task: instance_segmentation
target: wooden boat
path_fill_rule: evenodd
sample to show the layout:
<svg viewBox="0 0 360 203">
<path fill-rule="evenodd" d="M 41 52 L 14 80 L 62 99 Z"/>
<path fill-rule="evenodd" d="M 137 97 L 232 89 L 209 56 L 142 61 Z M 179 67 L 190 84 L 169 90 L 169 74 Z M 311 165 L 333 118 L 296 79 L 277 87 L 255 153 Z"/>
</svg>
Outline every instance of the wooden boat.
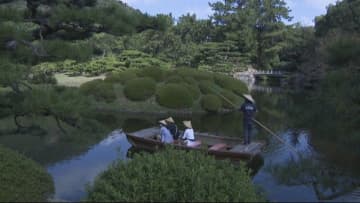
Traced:
<svg viewBox="0 0 360 203">
<path fill-rule="evenodd" d="M 189 147 L 178 142 L 173 143 L 168 145 L 173 145 L 176 149 L 189 150 L 206 150 L 209 155 L 213 155 L 217 159 L 229 159 L 233 161 L 250 161 L 255 157 L 259 157 L 261 152 L 265 145 L 265 141 L 255 141 L 248 145 L 243 145 L 243 140 L 238 138 L 230 137 L 222 137 L 218 136 L 210 135 L 206 133 L 195 133 L 195 138 L 199 141 L 199 145 L 193 147 Z M 145 150 L 152 152 L 158 150 L 166 145 L 155 138 L 159 135 L 159 131 L 160 131 L 158 127 L 151 128 L 145 129 L 131 133 L 126 133 L 127 139 L 135 148 Z"/>
</svg>

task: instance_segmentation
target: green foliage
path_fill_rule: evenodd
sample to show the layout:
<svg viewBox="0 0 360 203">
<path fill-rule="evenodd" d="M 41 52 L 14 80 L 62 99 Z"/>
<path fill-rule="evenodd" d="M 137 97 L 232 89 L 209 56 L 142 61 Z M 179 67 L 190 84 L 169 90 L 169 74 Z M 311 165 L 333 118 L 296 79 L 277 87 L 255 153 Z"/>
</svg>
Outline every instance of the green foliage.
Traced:
<svg viewBox="0 0 360 203">
<path fill-rule="evenodd" d="M 245 169 L 244 165 L 236 166 L 227 161 L 216 161 L 214 158 L 198 152 L 192 151 L 188 152 L 170 149 L 154 154 L 135 154 L 134 158 L 129 162 L 120 162 L 115 164 L 97 178 L 93 187 L 89 188 L 87 201 L 116 201 L 137 202 L 141 201 L 160 202 L 237 202 L 263 201 L 262 197 L 258 196 L 249 176 L 249 172 Z"/>
<path fill-rule="evenodd" d="M 156 83 L 152 78 L 144 77 L 146 78 L 141 78 L 130 80 L 125 84 L 124 91 L 125 96 L 129 99 L 135 101 L 143 101 L 149 98 L 155 93 L 156 87 Z"/>
<path fill-rule="evenodd" d="M 169 69 L 171 65 L 170 64 L 163 61 L 154 57 L 151 57 L 150 55 L 140 51 L 132 50 L 124 50 L 119 56 L 120 61 L 124 62 L 125 66 L 129 68 L 140 68 L 138 69 L 147 68 L 158 68 Z"/>
<path fill-rule="evenodd" d="M 357 17 L 360 11 L 360 2 L 351 0 L 345 0 L 341 1 L 337 1 L 334 6 L 334 4 L 329 5 L 327 8 L 327 12 L 325 15 L 316 17 L 315 21 L 316 35 L 319 37 L 324 37 L 329 33 L 334 30 L 340 30 L 347 33 L 359 33 L 360 27 Z"/>
<path fill-rule="evenodd" d="M 332 40 L 331 40 L 326 49 L 327 53 L 327 61 L 331 64 L 337 66 L 349 65 L 352 63 L 360 64 L 360 58 L 359 60 L 360 52 L 360 38 L 353 37 L 349 36 L 339 36 Z"/>
<path fill-rule="evenodd" d="M 170 75 L 170 73 L 168 77 L 167 75 L 166 78 L 165 82 L 168 83 L 180 83 L 184 81 L 184 80 L 181 76 L 175 75 Z"/>
<path fill-rule="evenodd" d="M 161 69 L 156 67 L 146 67 L 139 70 L 138 75 L 141 77 L 149 77 L 153 79 L 158 82 L 163 81 L 164 77 L 164 70 Z"/>
<path fill-rule="evenodd" d="M 55 84 L 58 82 L 52 73 L 40 72 L 35 72 L 37 73 L 33 73 L 32 77 L 30 78 L 30 82 L 34 84 Z"/>
<path fill-rule="evenodd" d="M 244 100 L 240 97 L 236 95 L 231 91 L 227 90 L 223 90 L 222 92 L 221 90 L 221 95 L 227 99 L 226 101 L 224 98 L 221 98 L 222 102 L 222 106 L 227 109 L 233 109 L 237 107 L 238 106 L 240 106 L 240 102 Z M 236 105 L 235 107 L 233 106 Z"/>
<path fill-rule="evenodd" d="M 246 85 L 242 82 L 239 80 L 232 78 L 228 76 L 218 74 L 216 75 L 215 76 L 215 82 L 220 86 L 225 89 L 232 91 L 238 95 L 241 95 L 247 92 L 248 91 Z"/>
<path fill-rule="evenodd" d="M 219 98 L 218 96 L 211 94 L 206 94 L 208 95 L 204 95 L 201 100 L 202 108 L 207 111 L 212 112 L 218 112 L 219 110 L 222 106 L 222 102 Z"/>
<path fill-rule="evenodd" d="M 85 95 L 92 95 L 98 101 L 112 102 L 113 101 L 116 99 L 116 95 L 114 91 L 113 84 L 111 83 L 107 83 L 100 79 L 98 79 L 82 84 L 80 87 L 80 92 Z"/>
<path fill-rule="evenodd" d="M 193 103 L 193 99 L 192 95 L 188 89 L 182 85 L 180 84 L 167 84 L 158 87 L 156 93 L 156 99 L 159 104 L 166 107 L 171 108 L 179 109 L 182 108 L 186 108 L 191 107 Z"/>
<path fill-rule="evenodd" d="M 199 97 L 201 93 L 200 89 L 199 89 L 198 85 L 194 84 L 193 85 L 185 83 L 179 83 L 182 85 L 186 88 L 187 88 L 189 92 L 193 99 L 193 100 L 197 100 Z"/>
<path fill-rule="evenodd" d="M 212 82 L 208 81 L 200 81 L 199 83 L 199 87 L 202 94 L 213 94 L 215 90 L 216 91 L 217 90 L 217 86 Z"/>
<path fill-rule="evenodd" d="M 131 70 L 124 70 L 126 71 L 119 72 L 115 72 L 108 74 L 106 78 L 105 77 L 105 82 L 115 83 L 119 83 L 124 84 L 128 81 L 132 80 L 138 77 L 135 71 Z"/>
<path fill-rule="evenodd" d="M 71 43 L 73 42 L 68 42 L 61 40 L 48 40 L 42 42 L 45 49 L 48 53 L 50 55 L 54 57 L 57 61 L 61 60 L 70 59 L 78 61 L 83 61 L 87 60 L 91 58 L 93 54 L 93 46 L 90 44 L 86 42 L 82 42 L 82 41 Z"/>
<path fill-rule="evenodd" d="M 182 78 L 190 77 L 196 80 L 197 81 L 206 80 L 211 81 L 213 80 L 213 76 L 212 73 L 195 69 L 191 68 L 178 68 L 172 73 L 177 75 L 180 76 L 184 77 Z"/>
<path fill-rule="evenodd" d="M 47 201 L 49 197 L 53 194 L 54 190 L 54 184 L 51 176 L 47 173 L 45 169 L 38 164 L 22 155 L 9 149 L 4 148 L 0 146 L 0 160 L 1 164 L 0 169 L 0 201 L 5 202 L 36 202 Z"/>
</svg>

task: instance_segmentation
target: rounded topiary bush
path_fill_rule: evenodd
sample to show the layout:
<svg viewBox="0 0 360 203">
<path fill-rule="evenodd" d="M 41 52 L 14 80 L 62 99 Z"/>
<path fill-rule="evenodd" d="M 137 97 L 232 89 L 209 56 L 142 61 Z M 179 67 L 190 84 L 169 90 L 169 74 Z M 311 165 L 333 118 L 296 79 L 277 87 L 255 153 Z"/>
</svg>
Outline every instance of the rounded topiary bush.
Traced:
<svg viewBox="0 0 360 203">
<path fill-rule="evenodd" d="M 210 112 L 215 112 L 219 111 L 219 110 L 222 106 L 222 102 L 219 98 L 218 96 L 211 94 L 206 94 L 208 95 L 204 95 L 201 100 L 201 104 L 203 109 Z"/>
<path fill-rule="evenodd" d="M 244 100 L 243 99 L 235 94 L 231 91 L 227 90 L 224 90 L 219 93 L 224 97 L 221 97 L 222 103 L 222 107 L 226 108 L 227 109 L 233 109 L 239 106 L 240 108 L 240 102 Z"/>
<path fill-rule="evenodd" d="M 213 81 L 213 74 L 209 72 L 205 71 L 197 70 L 199 69 L 189 68 L 178 68 L 178 69 L 174 71 L 174 73 L 185 78 L 186 77 L 190 77 L 196 80 L 196 81 L 205 80 Z"/>
<path fill-rule="evenodd" d="M 199 83 L 199 87 L 202 94 L 213 94 L 218 88 L 213 82 L 209 81 L 200 81 Z"/>
<path fill-rule="evenodd" d="M 137 75 L 141 77 L 149 77 L 154 79 L 154 80 L 159 82 L 164 80 L 165 71 L 160 68 L 152 67 L 145 67 L 147 68 L 143 68 L 138 71 Z"/>
<path fill-rule="evenodd" d="M 111 102 L 115 100 L 116 99 L 116 95 L 114 91 L 114 89 L 112 83 L 107 83 L 100 79 L 98 79 L 82 84 L 80 87 L 80 92 L 86 95 L 92 95 L 98 101 L 102 101 Z"/>
<path fill-rule="evenodd" d="M 185 77 L 184 79 L 184 83 L 185 82 L 191 85 L 197 85 L 198 84 L 196 80 L 194 78 L 190 77 Z"/>
<path fill-rule="evenodd" d="M 133 101 L 143 101 L 153 96 L 156 90 L 156 82 L 151 78 L 145 77 L 147 78 L 139 78 L 129 81 L 125 84 L 124 91 L 125 96 L 129 99 Z"/>
<path fill-rule="evenodd" d="M 197 84 L 192 85 L 185 83 L 179 83 L 182 85 L 186 88 L 187 88 L 193 99 L 193 100 L 197 100 L 200 97 L 201 93 L 201 92 Z"/>
<path fill-rule="evenodd" d="M 106 82 L 113 83 L 119 83 L 124 84 L 128 81 L 137 78 L 136 72 L 131 70 L 125 70 L 127 71 L 112 73 L 107 76 L 104 81 Z"/>
<path fill-rule="evenodd" d="M 166 83 L 180 83 L 184 82 L 184 80 L 181 76 L 175 75 L 171 75 L 173 76 L 167 76 L 167 79 L 165 79 Z"/>
<path fill-rule="evenodd" d="M 241 81 L 225 75 L 217 74 L 215 76 L 215 83 L 221 87 L 228 90 L 232 91 L 237 94 L 240 95 L 241 95 L 248 92 L 246 85 L 242 82 Z"/>
<path fill-rule="evenodd" d="M 47 173 L 45 169 L 35 162 L 16 152 L 5 148 L 0 146 L 0 199 L 1 202 L 42 202 L 47 201 L 49 197 L 53 194 L 54 190 L 54 184 L 51 176 Z"/>
<path fill-rule="evenodd" d="M 186 108 L 191 107 L 193 103 L 193 99 L 192 95 L 188 89 L 182 85 L 180 84 L 168 84 L 158 87 L 156 94 L 156 99 L 159 104 L 166 107 L 178 109 L 179 108 Z"/>
<path fill-rule="evenodd" d="M 154 154 L 145 153 L 135 154 L 132 160 L 128 162 L 118 162 L 95 179 L 94 186 L 88 189 L 88 195 L 86 201 L 102 201 L 139 202 L 245 202 L 260 202 L 265 200 L 258 195 L 250 177 L 249 172 L 243 164 L 236 166 L 227 161 L 218 161 L 202 152 L 192 151 L 188 152 L 169 148 Z"/>
</svg>

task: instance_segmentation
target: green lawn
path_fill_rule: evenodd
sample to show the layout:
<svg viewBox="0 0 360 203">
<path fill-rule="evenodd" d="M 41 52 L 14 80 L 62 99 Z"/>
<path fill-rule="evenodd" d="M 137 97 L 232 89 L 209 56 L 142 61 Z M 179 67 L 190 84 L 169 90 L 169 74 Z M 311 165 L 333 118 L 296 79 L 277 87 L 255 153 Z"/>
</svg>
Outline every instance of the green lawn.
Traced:
<svg viewBox="0 0 360 203">
<path fill-rule="evenodd" d="M 61 73 L 54 74 L 57 81 L 58 85 L 65 86 L 75 87 L 79 87 L 82 84 L 88 82 L 92 80 L 99 79 L 104 79 L 105 77 L 105 75 L 102 75 L 94 77 L 77 76 L 73 77 L 67 76 L 68 75 Z M 1 92 L 1 88 L 0 90 Z"/>
</svg>

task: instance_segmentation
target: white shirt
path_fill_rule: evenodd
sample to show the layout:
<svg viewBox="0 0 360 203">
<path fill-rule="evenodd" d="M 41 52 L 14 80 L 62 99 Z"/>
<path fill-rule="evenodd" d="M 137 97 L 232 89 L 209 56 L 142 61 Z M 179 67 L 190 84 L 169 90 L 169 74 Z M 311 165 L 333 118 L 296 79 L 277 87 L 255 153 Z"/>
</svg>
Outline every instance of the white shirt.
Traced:
<svg viewBox="0 0 360 203">
<path fill-rule="evenodd" d="M 191 129 L 187 128 L 185 131 L 183 136 L 182 139 L 187 140 L 194 141 L 195 139 L 194 133 L 193 129 Z"/>
</svg>

